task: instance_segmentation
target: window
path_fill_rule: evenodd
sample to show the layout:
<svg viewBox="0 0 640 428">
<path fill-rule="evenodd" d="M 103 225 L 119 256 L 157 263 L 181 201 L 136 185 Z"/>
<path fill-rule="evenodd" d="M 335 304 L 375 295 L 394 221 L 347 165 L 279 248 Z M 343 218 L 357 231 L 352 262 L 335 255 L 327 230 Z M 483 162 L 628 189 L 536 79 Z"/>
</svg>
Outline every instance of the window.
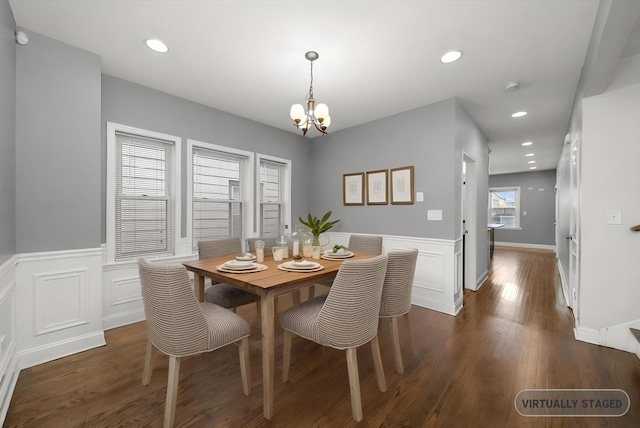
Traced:
<svg viewBox="0 0 640 428">
<path fill-rule="evenodd" d="M 135 259 L 139 257 L 153 257 L 175 255 L 176 244 L 179 240 L 180 201 L 178 181 L 179 177 L 179 138 L 116 124 L 107 123 L 108 152 L 107 207 L 107 251 L 109 261 L 122 261 Z"/>
<path fill-rule="evenodd" d="M 264 237 L 274 237 L 285 232 L 285 227 L 290 224 L 290 211 L 287 203 L 290 197 L 290 186 L 289 181 L 291 161 L 270 157 L 263 155 L 258 155 L 259 161 L 258 186 L 258 210 L 257 217 L 259 220 L 259 227 L 260 235 Z"/>
<path fill-rule="evenodd" d="M 519 199 L 520 187 L 505 187 L 503 188 L 493 188 L 489 189 L 489 223 L 494 224 L 504 224 L 503 229 L 516 229 L 520 228 L 520 201 Z"/>
<path fill-rule="evenodd" d="M 189 192 L 190 198 L 188 212 L 188 233 L 192 251 L 197 252 L 197 244 L 200 240 L 224 237 L 239 237 L 243 240 L 246 235 L 245 226 L 249 212 L 245 209 L 246 205 L 245 196 L 251 192 L 247 187 L 252 183 L 250 177 L 253 154 L 220 146 L 189 140 L 188 145 L 190 160 L 188 170 L 189 178 Z"/>
</svg>

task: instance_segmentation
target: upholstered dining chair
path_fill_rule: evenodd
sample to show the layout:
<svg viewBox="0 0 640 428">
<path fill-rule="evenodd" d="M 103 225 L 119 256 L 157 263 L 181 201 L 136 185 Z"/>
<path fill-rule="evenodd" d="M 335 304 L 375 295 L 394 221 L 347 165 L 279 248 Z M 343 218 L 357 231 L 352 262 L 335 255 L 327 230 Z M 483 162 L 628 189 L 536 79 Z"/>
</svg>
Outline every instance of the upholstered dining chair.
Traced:
<svg viewBox="0 0 640 428">
<path fill-rule="evenodd" d="M 212 280 L 212 285 L 205 290 L 204 296 L 204 300 L 226 308 L 231 309 L 235 312 L 237 307 L 256 302 L 258 320 L 260 317 L 260 297 L 256 294 L 250 292 L 224 283 Z M 198 242 L 198 251 L 200 259 L 220 256 L 228 254 L 234 256 L 242 254 L 241 243 L 241 239 L 236 237 L 204 240 Z"/>
<path fill-rule="evenodd" d="M 284 330 L 283 353 L 283 382 L 288 381 L 292 337 L 297 335 L 322 345 L 346 350 L 346 356 L 350 388 L 353 417 L 356 421 L 361 421 L 363 417 L 357 359 L 357 348 L 367 343 L 371 343 L 374 364 L 380 391 L 386 392 L 386 383 L 382 365 L 377 335 L 380 304 L 388 257 L 384 254 L 370 259 L 343 261 L 328 295 L 316 297 L 284 311 L 281 317 L 281 325 Z"/>
<path fill-rule="evenodd" d="M 237 314 L 214 304 L 198 302 L 193 292 L 186 268 L 181 265 L 154 265 L 141 258 L 138 262 L 148 337 L 142 383 L 146 385 L 150 384 L 153 367 L 153 359 L 156 349 L 169 356 L 169 366 L 164 421 L 165 428 L 174 426 L 175 412 L 181 358 L 214 350 L 233 343 L 239 343 L 240 366 L 244 395 L 250 395 L 251 391 L 248 338 L 250 330 L 249 324 Z"/>
<path fill-rule="evenodd" d="M 382 254 L 382 243 L 383 239 L 381 236 L 365 235 L 350 235 L 350 236 L 347 248 L 351 251 L 360 251 L 378 255 Z M 314 297 L 317 289 L 326 293 L 326 290 L 331 286 L 331 282 L 323 281 L 313 285 L 313 286 L 309 288 L 309 294 L 310 298 Z"/>
<path fill-rule="evenodd" d="M 398 319 L 402 317 L 405 320 L 410 341 L 414 356 L 417 355 L 415 344 L 413 337 L 409 313 L 411 308 L 411 294 L 415 273 L 418 251 L 416 248 L 409 250 L 396 250 L 386 254 L 389 258 L 383 288 L 379 316 L 383 319 L 389 319 L 390 323 L 396 372 L 401 375 L 404 371 L 404 367 L 402 359 L 398 329 Z"/>
<path fill-rule="evenodd" d="M 246 239 L 247 247 L 247 251 L 250 252 L 254 252 L 255 250 L 255 242 L 258 240 L 262 240 L 265 244 L 265 248 L 264 246 L 265 251 L 270 251 L 273 246 L 275 246 L 275 237 L 264 238 L 258 237 L 256 238 L 248 238 Z"/>
<path fill-rule="evenodd" d="M 350 235 L 349 241 L 347 246 L 349 250 L 354 251 L 360 251 L 375 254 L 382 254 L 382 245 L 383 239 L 381 236 L 359 235 Z"/>
</svg>

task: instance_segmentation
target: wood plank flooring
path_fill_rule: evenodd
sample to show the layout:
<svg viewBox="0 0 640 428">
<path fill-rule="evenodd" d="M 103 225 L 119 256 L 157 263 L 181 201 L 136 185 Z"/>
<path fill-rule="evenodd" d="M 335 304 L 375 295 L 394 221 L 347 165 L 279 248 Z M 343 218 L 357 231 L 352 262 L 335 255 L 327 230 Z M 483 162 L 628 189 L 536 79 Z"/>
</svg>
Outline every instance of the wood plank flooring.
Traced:
<svg viewBox="0 0 640 428">
<path fill-rule="evenodd" d="M 364 419 L 358 424 L 352 420 L 345 352 L 321 347 L 301 339 L 294 339 L 289 383 L 281 383 L 281 331 L 276 332 L 275 414 L 271 422 L 262 417 L 262 375 L 258 333 L 251 353 L 252 395 L 246 398 L 242 393 L 237 347 L 232 346 L 210 353 L 186 358 L 182 361 L 176 415 L 176 427 L 492 427 L 640 427 L 640 360 L 633 354 L 576 341 L 573 336 L 572 314 L 564 305 L 554 254 L 550 251 L 496 247 L 490 276 L 478 292 L 465 292 L 463 310 L 455 317 L 414 306 L 411 315 L 418 356 L 414 357 L 402 322 L 400 327 L 405 373 L 399 376 L 394 370 L 390 331 L 383 324 L 379 336 L 388 389 L 382 394 L 378 389 L 369 345 L 358 350 Z M 146 334 L 145 323 L 138 323 L 106 331 L 106 346 L 23 370 L 20 374 L 4 427 L 157 427 L 162 425 L 169 358 L 158 355 L 150 386 L 141 386 Z M 617 418 L 524 418 L 514 409 L 514 397 L 524 388 L 613 388 L 626 390 L 631 399 L 631 408 L 625 416 Z M 258 325 L 254 304 L 239 309 L 238 313 L 250 320 L 255 331 Z M 284 300 L 279 309 L 287 308 L 292 302 Z"/>
</svg>

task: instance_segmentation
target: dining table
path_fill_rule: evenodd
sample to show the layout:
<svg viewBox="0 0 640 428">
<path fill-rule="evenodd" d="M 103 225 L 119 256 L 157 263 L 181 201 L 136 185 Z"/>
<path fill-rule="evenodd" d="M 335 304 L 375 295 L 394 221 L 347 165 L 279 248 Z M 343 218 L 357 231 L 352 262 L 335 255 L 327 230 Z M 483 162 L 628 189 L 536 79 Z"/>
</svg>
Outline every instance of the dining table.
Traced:
<svg viewBox="0 0 640 428">
<path fill-rule="evenodd" d="M 274 356 L 275 350 L 274 299 L 278 296 L 300 290 L 317 283 L 327 283 L 334 279 L 342 263 L 346 260 L 357 260 L 375 257 L 375 254 L 360 252 L 351 252 L 352 256 L 346 258 L 332 259 L 307 260 L 321 264 L 322 268 L 306 271 L 295 271 L 283 270 L 283 263 L 292 261 L 291 258 L 280 261 L 274 261 L 272 255 L 265 254 L 264 262 L 257 263 L 261 270 L 253 271 L 229 271 L 224 268 L 225 263 L 234 260 L 235 254 L 200 259 L 183 263 L 187 270 L 194 273 L 194 292 L 198 300 L 202 302 L 204 297 L 205 281 L 207 277 L 217 282 L 223 282 L 248 291 L 260 296 L 261 318 L 261 337 L 263 380 L 263 414 L 266 419 L 271 419 L 274 411 Z"/>
</svg>

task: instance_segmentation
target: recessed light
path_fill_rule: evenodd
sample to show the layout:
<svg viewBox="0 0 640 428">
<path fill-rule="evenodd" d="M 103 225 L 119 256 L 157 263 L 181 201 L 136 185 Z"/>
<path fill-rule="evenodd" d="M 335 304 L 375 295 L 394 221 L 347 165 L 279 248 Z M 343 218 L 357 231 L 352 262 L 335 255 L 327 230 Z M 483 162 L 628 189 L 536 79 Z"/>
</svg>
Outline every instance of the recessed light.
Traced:
<svg viewBox="0 0 640 428">
<path fill-rule="evenodd" d="M 537 162 L 534 160 L 530 161 L 528 161 L 528 164 L 533 164 Z"/>
<path fill-rule="evenodd" d="M 513 113 L 512 116 L 514 118 L 522 117 L 528 114 L 524 111 L 518 111 L 520 112 Z"/>
<path fill-rule="evenodd" d="M 529 146 L 533 144 L 531 141 L 527 141 L 529 142 L 524 142 L 523 141 L 522 146 Z"/>
<path fill-rule="evenodd" d="M 535 166 L 529 168 L 530 170 L 534 170 L 538 168 Z"/>
<path fill-rule="evenodd" d="M 446 53 L 440 58 L 441 62 L 446 64 L 454 62 L 461 58 L 462 54 L 462 52 L 458 51 L 450 51 Z"/>
<path fill-rule="evenodd" d="M 153 50 L 160 53 L 165 53 L 169 50 L 168 49 L 167 45 L 161 41 L 157 39 L 147 39 L 145 42 L 148 47 Z"/>
<path fill-rule="evenodd" d="M 524 156 L 528 157 L 534 156 L 534 153 L 529 153 Z"/>
</svg>

